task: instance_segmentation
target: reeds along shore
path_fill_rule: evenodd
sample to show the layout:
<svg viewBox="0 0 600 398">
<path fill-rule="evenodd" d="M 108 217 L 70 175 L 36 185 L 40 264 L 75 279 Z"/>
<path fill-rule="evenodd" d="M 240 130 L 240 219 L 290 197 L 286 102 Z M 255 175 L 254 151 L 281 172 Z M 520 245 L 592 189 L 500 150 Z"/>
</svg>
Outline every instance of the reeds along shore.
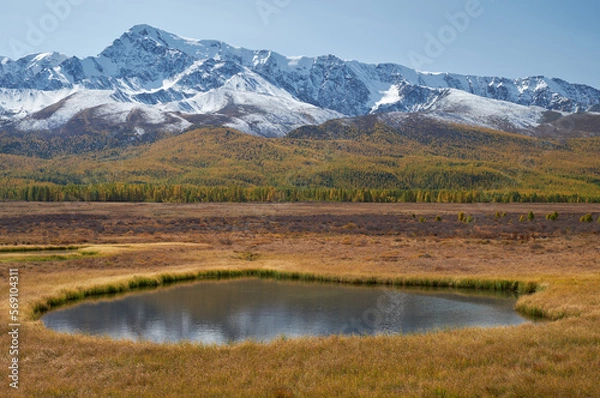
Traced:
<svg viewBox="0 0 600 398">
<path fill-rule="evenodd" d="M 471 289 L 494 291 L 512 291 L 527 294 L 535 293 L 538 287 L 535 282 L 522 282 L 514 280 L 499 280 L 421 277 L 387 279 L 374 277 L 350 277 L 294 272 L 284 272 L 265 269 L 245 269 L 241 270 L 215 270 L 181 273 L 175 273 L 140 276 L 136 275 L 125 281 L 61 291 L 58 295 L 48 297 L 32 305 L 32 319 L 37 319 L 46 312 L 66 304 L 82 300 L 87 298 L 131 292 L 139 289 L 156 288 L 182 282 L 205 280 L 209 279 L 258 278 L 281 280 L 293 280 L 307 282 L 336 283 L 358 285 L 378 285 L 394 287 L 423 287 L 438 288 Z M 538 318 L 544 318 L 548 316 L 540 308 L 522 306 L 518 308 L 523 314 Z"/>
</svg>

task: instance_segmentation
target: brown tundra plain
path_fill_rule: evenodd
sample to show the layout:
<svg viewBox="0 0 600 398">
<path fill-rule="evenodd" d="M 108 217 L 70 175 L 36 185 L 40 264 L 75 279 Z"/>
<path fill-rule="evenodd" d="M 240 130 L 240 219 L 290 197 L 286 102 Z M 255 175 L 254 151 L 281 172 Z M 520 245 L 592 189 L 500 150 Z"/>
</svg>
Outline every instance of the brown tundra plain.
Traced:
<svg viewBox="0 0 600 398">
<path fill-rule="evenodd" d="M 534 204 L 491 204 L 469 205 L 441 204 L 174 204 L 46 203 L 0 202 L 0 298 L 3 383 L 1 396 L 56 397 L 136 397 L 239 396 L 260 397 L 413 396 L 417 397 L 546 396 L 577 397 L 600 396 L 600 205 Z M 417 335 L 377 336 L 336 336 L 321 338 L 282 339 L 266 344 L 249 342 L 224 346 L 118 341 L 99 337 L 60 334 L 46 329 L 39 319 L 44 312 L 68 302 L 109 293 L 130 292 L 140 287 L 158 287 L 171 282 L 213 277 L 246 275 L 350 283 L 372 283 L 487 289 L 518 289 L 521 293 L 515 309 L 546 321 L 511 327 L 446 330 Z M 19 390 L 10 387 L 9 292 L 10 270 L 18 269 L 19 309 Z"/>
</svg>

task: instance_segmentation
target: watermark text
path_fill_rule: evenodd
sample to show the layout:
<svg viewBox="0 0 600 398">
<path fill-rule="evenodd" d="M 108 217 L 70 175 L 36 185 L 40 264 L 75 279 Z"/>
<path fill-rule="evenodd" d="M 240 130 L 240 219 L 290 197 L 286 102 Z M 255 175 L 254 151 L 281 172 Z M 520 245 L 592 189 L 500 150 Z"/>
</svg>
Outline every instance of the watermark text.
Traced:
<svg viewBox="0 0 600 398">
<path fill-rule="evenodd" d="M 9 327 L 10 345 L 9 349 L 10 363 L 8 367 L 9 372 L 8 376 L 9 380 L 9 386 L 14 389 L 19 389 L 19 331 L 20 327 L 19 318 L 19 269 L 9 269 L 9 314 L 10 320 Z"/>
<path fill-rule="evenodd" d="M 265 25 L 269 25 L 271 18 L 276 15 L 279 15 L 285 8 L 289 6 L 292 0 L 257 0 L 255 4 L 256 9 L 262 20 Z"/>
<path fill-rule="evenodd" d="M 25 23 L 27 29 L 23 39 L 17 39 L 13 38 L 8 42 L 11 49 L 13 58 L 17 59 L 27 54 L 35 53 L 37 47 L 41 46 L 52 33 L 59 29 L 60 25 L 70 17 L 74 7 L 81 4 L 86 0 L 47 0 L 45 3 L 46 12 L 39 18 L 26 20 Z"/>
<path fill-rule="evenodd" d="M 469 28 L 473 20 L 481 17 L 484 13 L 485 9 L 480 0 L 467 0 L 463 10 L 453 13 L 447 12 L 444 16 L 447 23 L 441 26 L 436 33 L 426 32 L 425 37 L 426 41 L 422 52 L 410 51 L 408 54 L 410 65 L 413 69 L 422 70 L 424 66 L 433 64 L 434 60 L 442 56 L 450 45 L 451 45 L 459 39 L 460 35 L 465 33 Z"/>
</svg>

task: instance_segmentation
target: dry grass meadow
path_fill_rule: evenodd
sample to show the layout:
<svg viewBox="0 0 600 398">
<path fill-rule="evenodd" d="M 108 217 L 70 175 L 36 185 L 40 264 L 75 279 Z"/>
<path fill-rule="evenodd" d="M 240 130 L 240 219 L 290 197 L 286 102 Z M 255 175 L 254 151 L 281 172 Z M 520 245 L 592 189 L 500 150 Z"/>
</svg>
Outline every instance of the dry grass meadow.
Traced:
<svg viewBox="0 0 600 398">
<path fill-rule="evenodd" d="M 600 396 L 600 221 L 600 205 L 533 204 L 477 205 L 431 204 L 221 204 L 191 205 L 163 204 L 33 203 L 0 203 L 0 303 L 3 382 L 0 395 L 38 397 L 214 397 L 230 396 L 267 397 L 406 396 L 425 397 L 541 397 L 550 396 L 573 397 Z M 340 337 L 279 340 L 269 344 L 246 343 L 222 347 L 210 347 L 184 343 L 168 345 L 59 334 L 46 329 L 38 319 L 38 312 L 84 296 L 212 274 L 223 271 L 334 280 L 490 288 L 512 286 L 536 292 L 521 296 L 517 304 L 521 312 L 545 316 L 550 321 L 513 327 L 457 330 L 407 336 Z M 19 268 L 20 310 L 20 381 L 18 393 L 8 387 L 8 289 L 9 269 Z M 458 221 L 460 211 L 473 218 L 471 223 Z M 587 212 L 593 215 L 593 223 L 579 221 Z M 556 222 L 545 218 L 556 210 L 560 214 Z M 536 218 L 527 220 L 530 210 Z"/>
</svg>

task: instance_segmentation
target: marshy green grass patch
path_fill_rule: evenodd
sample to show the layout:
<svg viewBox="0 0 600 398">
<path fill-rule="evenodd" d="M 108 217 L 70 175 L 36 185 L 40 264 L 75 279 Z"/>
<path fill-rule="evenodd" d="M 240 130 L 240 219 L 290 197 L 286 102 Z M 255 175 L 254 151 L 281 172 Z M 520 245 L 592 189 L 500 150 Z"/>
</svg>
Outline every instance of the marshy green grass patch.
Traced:
<svg viewBox="0 0 600 398">
<path fill-rule="evenodd" d="M 72 251 L 80 249 L 83 246 L 10 246 L 6 247 L 0 247 L 0 254 L 5 253 L 27 253 L 31 252 L 54 251 Z"/>
<path fill-rule="evenodd" d="M 0 263 L 16 263 L 37 262 L 64 261 L 87 257 L 94 257 L 102 255 L 97 251 L 91 250 L 78 246 L 55 246 L 53 247 L 20 247 L 0 248 Z"/>
</svg>

